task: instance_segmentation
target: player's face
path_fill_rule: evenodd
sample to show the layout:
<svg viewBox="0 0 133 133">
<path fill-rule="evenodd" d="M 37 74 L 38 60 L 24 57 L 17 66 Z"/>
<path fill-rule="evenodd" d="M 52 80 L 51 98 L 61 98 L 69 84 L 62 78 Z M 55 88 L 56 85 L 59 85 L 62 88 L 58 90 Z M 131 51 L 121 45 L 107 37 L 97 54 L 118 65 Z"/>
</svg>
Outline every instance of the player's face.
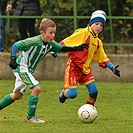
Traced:
<svg viewBox="0 0 133 133">
<path fill-rule="evenodd" d="M 103 24 L 100 22 L 96 22 L 92 24 L 91 27 L 93 31 L 95 34 L 99 34 L 103 29 Z"/>
<path fill-rule="evenodd" d="M 41 30 L 40 32 L 42 36 L 42 40 L 45 42 L 50 42 L 54 39 L 56 31 L 56 27 L 47 27 L 47 29 L 45 31 Z"/>
</svg>

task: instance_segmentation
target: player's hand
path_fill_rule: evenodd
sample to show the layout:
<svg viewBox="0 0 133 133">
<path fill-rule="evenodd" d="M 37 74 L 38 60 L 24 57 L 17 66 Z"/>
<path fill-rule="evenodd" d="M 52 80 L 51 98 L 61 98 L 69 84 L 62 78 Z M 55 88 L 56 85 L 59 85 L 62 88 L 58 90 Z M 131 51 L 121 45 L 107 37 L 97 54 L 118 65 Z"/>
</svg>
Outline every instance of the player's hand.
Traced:
<svg viewBox="0 0 133 133">
<path fill-rule="evenodd" d="M 54 52 L 51 52 L 51 54 L 54 58 L 58 57 L 58 54 Z"/>
<path fill-rule="evenodd" d="M 13 69 L 16 69 L 18 65 L 16 62 L 16 58 L 17 57 L 13 56 L 12 55 L 10 63 L 9 62 L 9 66 Z"/>
<path fill-rule="evenodd" d="M 77 46 L 74 47 L 75 52 L 76 51 L 83 51 L 84 49 L 88 49 L 89 47 L 89 45 L 87 44 L 82 44 L 78 46 Z"/>
<path fill-rule="evenodd" d="M 112 69 L 112 71 L 113 73 L 119 77 L 120 77 L 120 70 L 118 70 L 119 65 L 118 65 L 116 66 Z"/>
</svg>

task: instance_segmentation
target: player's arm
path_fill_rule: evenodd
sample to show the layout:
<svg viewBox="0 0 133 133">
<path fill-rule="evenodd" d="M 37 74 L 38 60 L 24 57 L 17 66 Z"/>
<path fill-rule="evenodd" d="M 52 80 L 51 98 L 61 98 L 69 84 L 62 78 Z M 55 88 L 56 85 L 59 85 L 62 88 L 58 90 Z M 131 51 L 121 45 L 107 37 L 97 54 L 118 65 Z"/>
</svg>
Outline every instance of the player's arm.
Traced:
<svg viewBox="0 0 133 133">
<path fill-rule="evenodd" d="M 17 67 L 16 59 L 16 55 L 19 49 L 18 48 L 16 44 L 13 44 L 12 47 L 11 56 L 10 60 L 11 58 L 9 65 L 12 69 L 16 69 Z"/>
<path fill-rule="evenodd" d="M 112 70 L 113 73 L 119 77 L 120 77 L 120 70 L 118 69 L 119 65 L 115 66 L 110 62 L 109 61 L 106 65 L 105 63 L 106 67 L 107 67 L 111 70 Z"/>
<path fill-rule="evenodd" d="M 108 58 L 104 51 L 103 47 L 101 45 L 100 48 L 95 52 L 95 56 L 93 58 L 94 61 L 98 62 L 100 67 L 104 68 L 108 67 L 113 73 L 119 77 L 120 77 L 120 70 L 118 70 L 119 65 L 115 66 L 114 66 L 112 62 L 111 64 L 111 62 Z M 100 58 L 97 58 L 98 57 Z"/>
<path fill-rule="evenodd" d="M 87 44 L 82 44 L 78 46 L 69 47 L 71 46 L 63 46 L 61 50 L 61 52 L 65 52 L 74 51 L 83 51 L 84 49 L 88 49 L 89 45 Z"/>
<path fill-rule="evenodd" d="M 55 46 L 59 46 L 61 48 L 60 51 L 57 52 L 63 52 L 76 51 L 83 51 L 84 49 L 88 49 L 89 45 L 87 44 L 82 44 L 78 46 L 62 46 L 59 42 L 59 44 Z M 56 58 L 58 56 L 56 52 L 51 52 L 51 55 Z"/>
</svg>

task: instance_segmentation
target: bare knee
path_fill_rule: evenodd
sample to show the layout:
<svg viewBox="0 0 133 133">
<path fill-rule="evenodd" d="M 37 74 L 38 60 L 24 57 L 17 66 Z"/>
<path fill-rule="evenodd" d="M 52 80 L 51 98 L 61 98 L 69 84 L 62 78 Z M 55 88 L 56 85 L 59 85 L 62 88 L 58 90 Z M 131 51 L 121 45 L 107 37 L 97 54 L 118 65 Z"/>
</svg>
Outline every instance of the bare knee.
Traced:
<svg viewBox="0 0 133 133">
<path fill-rule="evenodd" d="M 11 96 L 11 99 L 15 101 L 16 100 L 20 100 L 22 97 L 23 95 L 19 92 L 21 91 L 19 91 L 11 93 L 10 98 Z"/>
<path fill-rule="evenodd" d="M 36 86 L 32 88 L 32 95 L 35 96 L 39 95 L 39 94 L 41 90 L 40 86 Z"/>
</svg>

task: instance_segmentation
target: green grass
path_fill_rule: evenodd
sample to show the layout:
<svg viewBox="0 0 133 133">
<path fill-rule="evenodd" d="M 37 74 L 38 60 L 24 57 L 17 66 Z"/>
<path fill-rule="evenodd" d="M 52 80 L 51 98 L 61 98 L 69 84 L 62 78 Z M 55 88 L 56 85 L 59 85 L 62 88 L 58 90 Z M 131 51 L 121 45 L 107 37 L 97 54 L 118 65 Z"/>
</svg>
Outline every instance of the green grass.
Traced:
<svg viewBox="0 0 133 133">
<path fill-rule="evenodd" d="M 85 103 L 87 96 L 87 89 L 83 86 L 78 86 L 78 95 L 76 99 L 70 100 L 69 99 L 63 104 L 59 103 L 58 99 L 63 83 L 62 81 L 40 81 L 40 85 L 42 90 L 39 97 L 39 101 L 37 110 L 36 115 L 41 117 L 45 119 L 46 123 L 42 124 L 26 123 L 25 121 L 27 114 L 27 106 L 28 98 L 30 94 L 30 89 L 28 89 L 22 99 L 13 103 L 12 105 L 0 111 L 0 133 L 9 133 L 7 132 L 16 133 L 132 133 L 133 129 L 132 128 L 132 90 L 133 88 L 132 83 L 114 83 L 98 82 L 97 85 L 99 92 L 96 104 L 95 105 L 98 111 L 98 120 L 96 120 L 91 124 L 86 124 L 79 121 L 77 113 L 79 107 Z M 4 80 L 0 80 L 0 99 L 10 92 L 12 92 L 12 88 L 14 87 L 14 81 Z"/>
</svg>

